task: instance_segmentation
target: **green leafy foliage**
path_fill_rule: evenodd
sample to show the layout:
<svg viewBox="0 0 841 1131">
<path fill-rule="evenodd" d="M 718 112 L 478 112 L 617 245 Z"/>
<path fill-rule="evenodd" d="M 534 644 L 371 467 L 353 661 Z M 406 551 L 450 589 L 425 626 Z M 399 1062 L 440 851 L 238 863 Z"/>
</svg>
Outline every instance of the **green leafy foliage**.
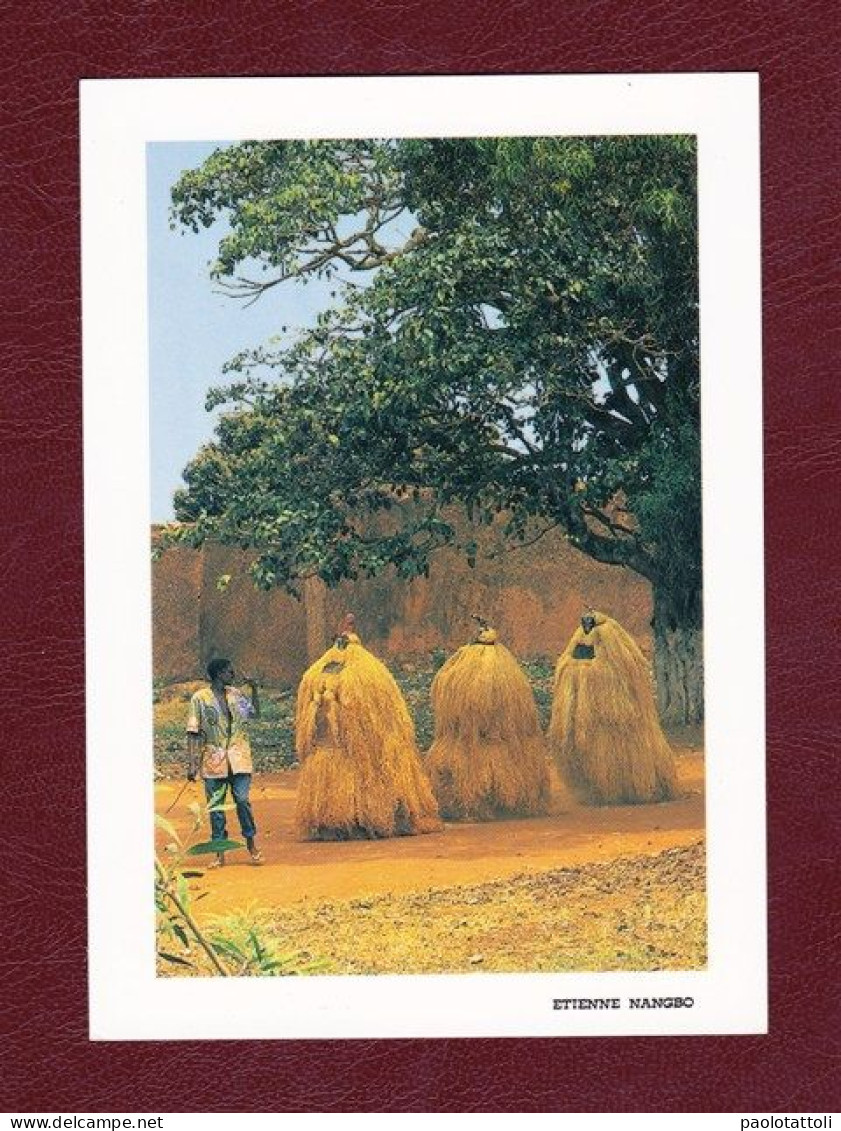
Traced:
<svg viewBox="0 0 841 1131">
<path fill-rule="evenodd" d="M 281 951 L 276 937 L 264 940 L 259 923 L 266 918 L 264 913 L 252 910 L 248 915 L 215 921 L 209 929 L 201 927 L 194 916 L 193 904 L 197 901 L 189 882 L 204 878 L 204 872 L 185 866 L 185 858 L 230 851 L 243 847 L 239 841 L 227 840 L 197 842 L 185 847 L 182 838 L 169 820 L 156 813 L 155 826 L 172 839 L 167 847 L 173 849 L 172 859 L 165 862 L 156 854 L 154 896 L 156 915 L 156 948 L 160 973 L 225 976 L 277 976 L 321 972 L 328 968 L 326 964 L 310 955 Z M 195 803 L 188 806 L 193 818 L 192 833 L 196 832 L 212 809 Z"/>
<path fill-rule="evenodd" d="M 235 356 L 227 366 L 228 386 L 210 392 L 207 404 L 226 407 L 214 438 L 187 467 L 170 538 L 197 545 L 210 538 L 258 551 L 251 575 L 258 586 L 297 589 L 302 578 L 316 574 L 330 585 L 393 568 L 406 580 L 424 574 L 437 547 L 459 541 L 468 560 L 476 560 L 476 535 L 454 516 L 460 508 L 479 527 L 505 514 L 509 539 L 523 542 L 537 526 L 561 526 L 576 545 L 600 561 L 628 565 L 650 579 L 682 623 L 694 627 L 700 618 L 700 536 L 699 375 L 695 142 L 689 136 L 251 142 L 218 150 L 201 168 L 184 173 L 173 191 L 173 222 L 197 230 L 224 215 L 230 226 L 212 271 L 219 284 L 247 303 L 313 277 L 335 280 L 334 300 L 312 329 Z"/>
<path fill-rule="evenodd" d="M 187 855 L 192 856 L 231 851 L 239 849 L 245 846 L 241 842 L 228 839 L 220 839 L 197 843 L 190 846 L 186 851 Z"/>
<path fill-rule="evenodd" d="M 238 914 L 216 918 L 209 928 L 208 936 L 215 949 L 229 960 L 236 976 L 268 976 L 272 977 L 323 973 L 330 972 L 330 964 L 323 960 L 313 958 L 296 950 L 292 951 L 284 950 L 279 939 L 271 934 L 271 920 L 268 912 L 252 910 L 245 914 Z"/>
</svg>

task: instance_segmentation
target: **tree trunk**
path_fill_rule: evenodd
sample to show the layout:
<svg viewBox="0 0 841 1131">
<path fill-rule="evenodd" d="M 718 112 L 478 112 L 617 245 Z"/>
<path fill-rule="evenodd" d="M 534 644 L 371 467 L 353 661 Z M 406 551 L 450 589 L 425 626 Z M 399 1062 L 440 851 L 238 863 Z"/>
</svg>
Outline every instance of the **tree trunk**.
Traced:
<svg viewBox="0 0 841 1131">
<path fill-rule="evenodd" d="M 326 610 L 326 585 L 319 577 L 309 577 L 303 583 L 303 597 L 305 613 L 307 652 L 308 661 L 312 664 L 325 650 L 329 645 Z"/>
<path fill-rule="evenodd" d="M 653 622 L 655 647 L 654 670 L 657 692 L 657 699 L 661 720 L 665 726 L 683 726 L 701 723 L 704 717 L 703 635 L 700 614 L 701 603 L 700 594 L 694 594 L 689 601 L 676 602 L 655 584 L 654 591 L 654 617 Z"/>
</svg>

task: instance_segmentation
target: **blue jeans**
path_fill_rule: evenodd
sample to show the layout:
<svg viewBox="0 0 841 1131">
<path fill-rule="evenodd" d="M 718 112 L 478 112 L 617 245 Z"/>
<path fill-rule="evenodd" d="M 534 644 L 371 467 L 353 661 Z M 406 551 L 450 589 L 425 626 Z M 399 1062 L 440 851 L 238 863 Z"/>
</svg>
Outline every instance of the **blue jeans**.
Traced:
<svg viewBox="0 0 841 1131">
<path fill-rule="evenodd" d="M 257 831 L 249 798 L 249 792 L 252 775 L 248 773 L 233 773 L 224 778 L 204 778 L 205 793 L 209 802 L 216 795 L 218 804 L 223 804 L 227 797 L 228 787 L 232 793 L 242 834 L 246 838 L 254 838 Z M 226 811 L 214 811 L 209 814 L 211 826 L 212 840 L 223 840 L 227 838 Z M 221 798 L 217 796 L 223 789 L 225 793 Z"/>
</svg>

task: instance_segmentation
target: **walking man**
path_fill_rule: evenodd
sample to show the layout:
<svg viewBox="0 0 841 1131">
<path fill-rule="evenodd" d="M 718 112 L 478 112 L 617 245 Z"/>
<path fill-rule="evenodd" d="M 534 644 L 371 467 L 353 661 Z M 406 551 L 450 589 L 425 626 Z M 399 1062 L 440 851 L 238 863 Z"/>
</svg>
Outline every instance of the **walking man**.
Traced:
<svg viewBox="0 0 841 1131">
<path fill-rule="evenodd" d="M 220 807 L 231 790 L 242 834 L 253 865 L 264 864 L 264 858 L 256 843 L 256 828 L 249 796 L 253 767 L 247 724 L 250 719 L 259 718 L 260 709 L 257 686 L 254 680 L 246 680 L 251 696 L 246 696 L 234 686 L 235 673 L 231 660 L 217 657 L 209 662 L 206 670 L 211 685 L 196 692 L 191 699 L 187 725 L 188 780 L 194 781 L 199 773 L 203 781 L 207 799 L 214 802 L 210 816 L 212 841 L 222 841 L 227 838 L 226 813 Z M 225 852 L 218 852 L 216 866 L 224 866 Z"/>
</svg>

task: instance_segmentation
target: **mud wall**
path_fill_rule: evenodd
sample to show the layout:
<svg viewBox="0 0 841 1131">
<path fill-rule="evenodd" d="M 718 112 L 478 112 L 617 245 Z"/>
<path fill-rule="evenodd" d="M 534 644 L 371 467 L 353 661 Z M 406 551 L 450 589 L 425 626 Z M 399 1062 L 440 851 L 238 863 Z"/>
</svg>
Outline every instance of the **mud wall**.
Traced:
<svg viewBox="0 0 841 1131">
<path fill-rule="evenodd" d="M 363 640 L 381 656 L 407 658 L 441 648 L 449 652 L 470 638 L 475 628 L 470 614 L 481 614 L 495 625 L 505 643 L 521 657 L 556 656 L 570 637 L 586 604 L 616 617 L 637 639 L 645 652 L 651 655 L 651 590 L 647 582 L 632 571 L 595 562 L 577 550 L 558 532 L 549 532 L 531 546 L 505 551 L 492 531 L 485 535 L 475 569 L 456 553 L 443 550 L 433 562 L 429 577 L 406 582 L 389 572 L 379 578 L 343 584 L 331 592 L 318 582 L 307 583 L 300 601 L 278 591 L 267 594 L 256 590 L 247 574 L 248 554 L 221 546 L 167 551 L 153 566 L 153 630 L 155 677 L 163 681 L 198 678 L 211 655 L 228 655 L 243 674 L 253 674 L 266 684 L 283 686 L 295 684 L 308 661 L 321 654 L 345 611 L 354 611 Z"/>
<path fill-rule="evenodd" d="M 164 681 L 193 679 L 197 677 L 201 652 L 200 637 L 200 611 L 202 603 L 204 563 L 202 553 L 186 548 L 176 547 L 167 551 L 152 567 L 152 602 L 153 662 L 155 678 Z"/>
</svg>

